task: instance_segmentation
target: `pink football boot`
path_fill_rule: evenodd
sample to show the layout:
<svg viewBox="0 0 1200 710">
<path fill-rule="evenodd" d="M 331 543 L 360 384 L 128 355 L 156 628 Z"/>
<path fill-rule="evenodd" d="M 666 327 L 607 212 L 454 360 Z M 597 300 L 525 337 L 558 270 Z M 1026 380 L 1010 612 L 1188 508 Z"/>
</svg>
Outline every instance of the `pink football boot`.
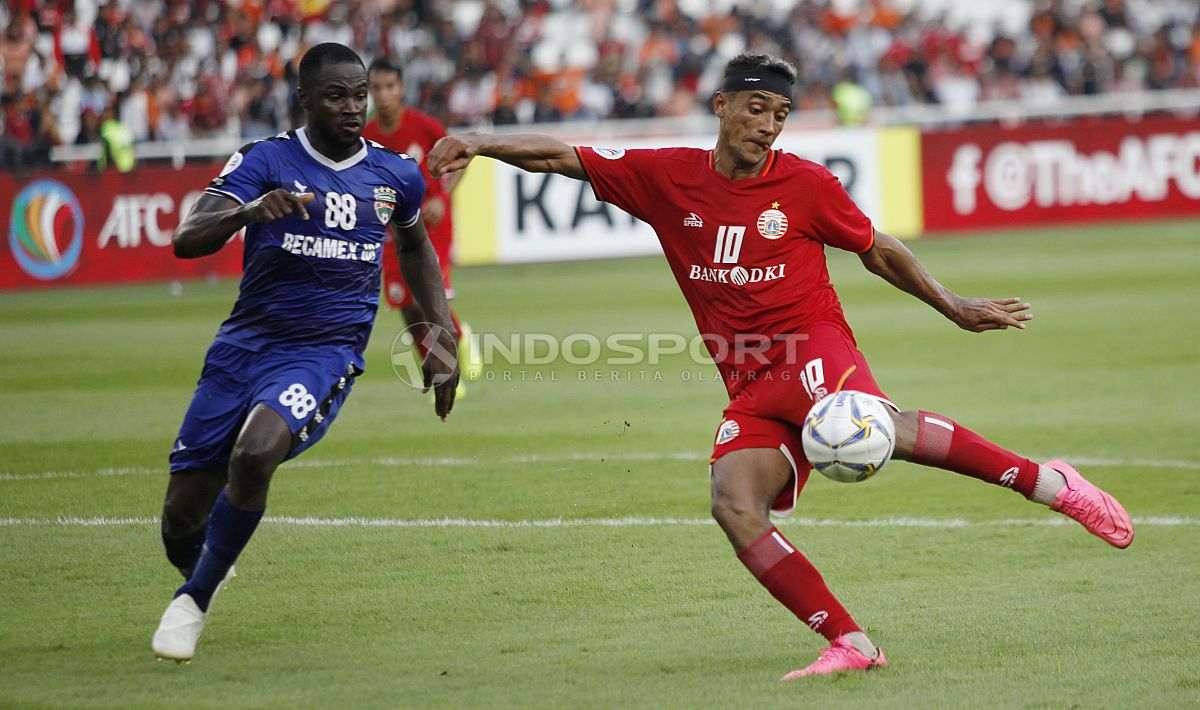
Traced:
<svg viewBox="0 0 1200 710">
<path fill-rule="evenodd" d="M 1074 467 L 1062 460 L 1051 460 L 1044 465 L 1063 474 L 1066 484 L 1058 494 L 1055 502 L 1050 506 L 1052 510 L 1059 512 L 1079 522 L 1090 532 L 1118 548 L 1126 548 L 1133 542 L 1134 530 L 1130 517 L 1118 501 L 1095 485 L 1085 479 Z"/>
<path fill-rule="evenodd" d="M 819 658 L 813 663 L 805 668 L 793 671 L 783 676 L 780 680 L 785 682 L 812 675 L 824 675 L 838 672 L 856 670 L 864 671 L 879 667 L 885 666 L 887 662 L 882 649 L 878 649 L 878 656 L 874 659 L 870 659 L 860 652 L 843 636 L 838 636 L 832 643 L 830 647 L 823 650 Z"/>
</svg>

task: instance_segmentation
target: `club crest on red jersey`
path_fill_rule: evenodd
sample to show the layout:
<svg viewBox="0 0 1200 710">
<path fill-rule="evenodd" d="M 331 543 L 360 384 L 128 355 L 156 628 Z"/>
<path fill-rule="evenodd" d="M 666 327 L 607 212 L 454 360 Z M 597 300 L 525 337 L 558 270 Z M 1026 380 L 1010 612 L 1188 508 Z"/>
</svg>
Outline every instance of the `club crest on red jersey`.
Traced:
<svg viewBox="0 0 1200 710">
<path fill-rule="evenodd" d="M 395 209 L 397 193 L 395 189 L 385 186 L 379 186 L 374 188 L 374 207 L 376 215 L 384 225 L 388 224 Z"/>
<path fill-rule="evenodd" d="M 778 209 L 779 203 L 774 201 L 771 208 L 762 212 L 759 216 L 757 222 L 757 228 L 761 236 L 767 239 L 772 240 L 778 239 L 786 234 L 788 226 L 788 219 L 786 215 Z"/>
</svg>

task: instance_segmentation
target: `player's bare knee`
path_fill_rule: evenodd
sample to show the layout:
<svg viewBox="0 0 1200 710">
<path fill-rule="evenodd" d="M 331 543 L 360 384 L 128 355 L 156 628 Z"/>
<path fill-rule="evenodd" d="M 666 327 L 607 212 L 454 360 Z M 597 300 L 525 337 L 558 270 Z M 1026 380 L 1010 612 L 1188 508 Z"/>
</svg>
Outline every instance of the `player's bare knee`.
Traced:
<svg viewBox="0 0 1200 710">
<path fill-rule="evenodd" d="M 279 458 L 269 449 L 245 448 L 235 447 L 230 462 L 230 476 L 231 482 L 250 483 L 269 480 L 279 462 Z"/>
<path fill-rule="evenodd" d="M 768 509 L 760 502 L 743 490 L 732 490 L 715 484 L 712 493 L 711 515 L 731 539 L 740 539 L 769 525 Z"/>
<path fill-rule="evenodd" d="M 241 437 L 233 449 L 229 466 L 230 484 L 232 488 L 251 494 L 256 494 L 265 491 L 276 468 L 282 461 L 285 454 L 280 452 L 279 446 L 255 437 Z"/>
<path fill-rule="evenodd" d="M 165 533 L 171 537 L 181 537 L 193 532 L 201 527 L 206 520 L 208 511 L 203 508 L 202 502 L 194 499 L 186 499 L 180 496 L 168 496 L 164 501 L 162 513 L 162 526 Z"/>
<path fill-rule="evenodd" d="M 235 443 L 230 459 L 229 470 L 231 481 L 236 478 L 246 482 L 258 479 L 269 480 L 275 469 L 284 459 L 292 444 L 291 433 L 277 413 L 261 405 L 252 412 L 245 427 Z"/>
<path fill-rule="evenodd" d="M 744 527 L 747 523 L 763 516 L 756 505 L 752 505 L 749 501 L 732 496 L 714 494 L 711 509 L 711 513 L 713 517 L 723 529 Z"/>
</svg>

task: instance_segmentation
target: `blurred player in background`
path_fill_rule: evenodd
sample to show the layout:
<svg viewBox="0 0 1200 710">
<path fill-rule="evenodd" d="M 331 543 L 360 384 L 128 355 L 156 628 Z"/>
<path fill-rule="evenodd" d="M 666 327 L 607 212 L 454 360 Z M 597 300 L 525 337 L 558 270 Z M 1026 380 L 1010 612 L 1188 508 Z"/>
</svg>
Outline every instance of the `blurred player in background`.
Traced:
<svg viewBox="0 0 1200 710">
<path fill-rule="evenodd" d="M 275 467 L 314 445 L 327 431 L 365 365 L 363 356 L 378 307 L 383 244 L 394 238 L 401 255 L 399 266 L 429 321 L 444 329 L 424 366 L 425 385 L 434 389 L 436 414 L 444 419 L 453 406 L 458 372 L 455 338 L 437 259 L 419 215 L 425 184 L 416 161 L 362 140 L 367 103 L 367 73 L 360 58 L 344 45 L 327 43 L 310 48 L 299 65 L 299 101 L 306 114 L 305 127 L 247 145 L 233 155 L 174 234 L 174 252 L 181 258 L 199 258 L 219 251 L 238 230 L 246 226 L 244 268 L 238 299 L 207 353 L 200 380 L 170 456 L 170 477 L 163 508 L 162 534 L 167 556 L 185 577 L 151 641 L 158 658 L 191 660 L 212 600 L 261 520 Z"/>
<path fill-rule="evenodd" d="M 451 281 L 453 237 L 454 233 L 451 195 L 463 173 L 457 172 L 440 179 L 433 178 L 428 171 L 427 157 L 435 142 L 447 134 L 443 125 L 433 117 L 404 104 L 405 85 L 401 68 L 383 60 L 377 60 L 369 67 L 369 89 L 375 105 L 376 115 L 364 128 L 363 137 L 411 157 L 420 164 L 427 188 L 422 210 L 422 217 L 441 266 L 447 300 L 455 298 Z M 399 310 L 412 331 L 420 356 L 427 356 L 421 344 L 425 340 L 423 326 L 427 320 L 394 260 L 387 257 L 391 246 L 385 246 L 385 257 L 383 270 L 384 296 L 389 306 Z M 451 317 L 459 334 L 464 371 L 468 380 L 479 378 L 482 359 L 472 345 L 470 328 L 451 311 Z M 460 382 L 459 396 L 466 390 Z"/>
<path fill-rule="evenodd" d="M 875 229 L 832 174 L 823 167 L 772 148 L 790 111 L 796 69 L 770 55 L 746 54 L 730 60 L 712 104 L 720 125 L 714 150 L 683 148 L 632 150 L 571 147 L 549 136 L 462 134 L 442 139 L 429 157 L 434 176 L 464 168 L 475 155 L 489 156 L 528 171 L 556 173 L 591 183 L 597 196 L 652 225 L 724 382 L 731 400 L 719 425 L 711 460 L 712 511 L 745 566 L 784 606 L 831 643 L 814 663 L 781 679 L 884 666 L 887 659 L 829 590 L 818 571 L 770 522 L 770 512 L 790 513 L 810 471 L 801 444 L 801 426 L 814 401 L 843 388 L 865 392 L 891 407 L 897 429 L 894 457 L 941 468 L 1011 489 L 1072 518 L 1115 547 L 1128 547 L 1134 535 L 1131 520 L 1120 505 L 1063 461 L 1037 463 L 994 444 L 945 416 L 918 410 L 901 411 L 882 393 L 857 346 L 829 280 L 824 253 L 826 245 L 858 253 L 865 268 L 931 306 L 960 327 L 972 332 L 1025 327 L 1028 305 L 1018 299 L 962 298 L 937 282 L 900 241 Z"/>
</svg>

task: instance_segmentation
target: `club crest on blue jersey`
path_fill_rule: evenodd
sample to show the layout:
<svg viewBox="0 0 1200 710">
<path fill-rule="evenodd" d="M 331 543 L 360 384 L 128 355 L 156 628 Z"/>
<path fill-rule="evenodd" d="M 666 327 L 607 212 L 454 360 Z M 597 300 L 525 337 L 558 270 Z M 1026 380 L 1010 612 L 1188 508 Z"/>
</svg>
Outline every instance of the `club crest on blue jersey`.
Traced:
<svg viewBox="0 0 1200 710">
<path fill-rule="evenodd" d="M 374 207 L 376 215 L 384 225 L 388 224 L 395 209 L 397 193 L 395 189 L 385 186 L 379 186 L 374 188 Z"/>
</svg>

